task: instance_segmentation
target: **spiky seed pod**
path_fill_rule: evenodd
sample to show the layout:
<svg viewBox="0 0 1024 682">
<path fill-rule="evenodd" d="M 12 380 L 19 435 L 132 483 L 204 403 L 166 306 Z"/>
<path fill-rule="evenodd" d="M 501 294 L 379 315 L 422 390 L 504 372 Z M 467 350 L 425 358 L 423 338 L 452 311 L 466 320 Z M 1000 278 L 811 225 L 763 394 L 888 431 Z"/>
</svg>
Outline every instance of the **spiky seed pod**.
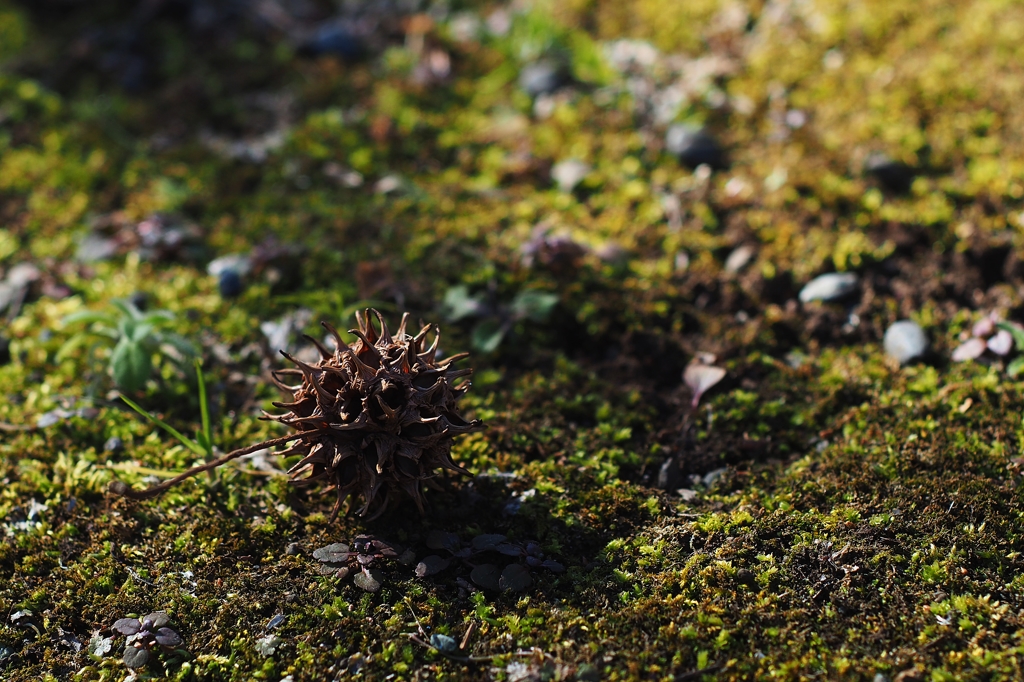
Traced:
<svg viewBox="0 0 1024 682">
<path fill-rule="evenodd" d="M 136 492 L 119 482 L 111 487 L 114 492 L 138 499 L 153 496 L 182 479 L 263 447 L 292 442 L 282 454 L 299 454 L 303 457 L 288 472 L 300 486 L 323 480 L 337 494 L 332 519 L 351 496 L 363 498 L 358 514 L 374 518 L 385 511 L 396 489 L 405 492 L 423 512 L 423 484 L 431 484 L 438 468 L 468 474 L 450 458 L 452 437 L 482 428 L 480 421 L 467 421 L 458 414 L 457 401 L 468 390 L 470 369 L 455 370 L 453 364 L 468 355 L 464 353 L 437 361 L 436 356 L 440 334 L 435 325 L 426 325 L 414 336 L 407 332 L 408 312 L 392 335 L 380 313 L 375 310 L 356 315 L 358 328 L 349 331 L 358 338 L 350 348 L 330 324 L 321 323 L 337 342 L 333 353 L 309 336 L 322 358 L 313 366 L 281 352 L 296 367 L 273 372 L 278 387 L 292 394 L 291 401 L 273 403 L 286 414 L 264 416 L 296 430 L 293 434 L 237 451 L 148 490 Z M 370 312 L 379 320 L 379 331 L 370 323 Z"/>
<path fill-rule="evenodd" d="M 302 438 L 291 448 L 305 456 L 288 472 L 301 485 L 324 479 L 337 491 L 336 514 L 348 497 L 360 495 L 364 501 L 359 514 L 375 516 L 384 510 L 393 489 L 405 491 L 423 511 L 422 486 L 439 467 L 466 474 L 450 457 L 452 437 L 481 427 L 478 421 L 468 422 L 459 415 L 456 402 L 468 389 L 469 381 L 455 383 L 473 370 L 454 370 L 453 363 L 467 355 L 456 355 L 437 363 L 435 357 L 439 335 L 431 324 L 414 336 L 406 332 L 407 313 L 393 336 L 379 312 L 373 311 L 380 324 L 379 334 L 366 315 L 357 314 L 358 329 L 350 330 L 358 339 L 350 348 L 330 325 L 323 325 L 335 338 L 336 348 L 333 353 L 317 343 L 322 359 L 312 366 L 284 354 L 297 368 L 274 373 L 281 387 L 293 393 L 292 402 L 274 404 L 288 413 L 267 416 L 298 431 Z M 300 377 L 301 383 L 291 386 L 286 381 Z M 431 330 L 435 332 L 432 345 L 426 346 Z"/>
</svg>

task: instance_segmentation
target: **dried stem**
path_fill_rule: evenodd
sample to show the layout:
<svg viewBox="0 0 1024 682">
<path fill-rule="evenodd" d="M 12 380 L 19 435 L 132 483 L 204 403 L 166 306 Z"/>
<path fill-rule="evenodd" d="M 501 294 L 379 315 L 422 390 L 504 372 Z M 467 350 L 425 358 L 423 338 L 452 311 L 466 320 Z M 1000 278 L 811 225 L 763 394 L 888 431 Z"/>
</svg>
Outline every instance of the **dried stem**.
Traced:
<svg viewBox="0 0 1024 682">
<path fill-rule="evenodd" d="M 268 440 L 233 451 L 214 460 L 204 463 L 158 485 L 142 490 L 134 490 L 122 481 L 115 480 L 110 483 L 109 489 L 112 493 L 135 500 L 144 500 L 153 498 L 180 482 L 198 474 L 215 468 L 231 460 L 266 448 L 284 444 L 301 438 L 304 434 L 300 432 Z"/>
</svg>

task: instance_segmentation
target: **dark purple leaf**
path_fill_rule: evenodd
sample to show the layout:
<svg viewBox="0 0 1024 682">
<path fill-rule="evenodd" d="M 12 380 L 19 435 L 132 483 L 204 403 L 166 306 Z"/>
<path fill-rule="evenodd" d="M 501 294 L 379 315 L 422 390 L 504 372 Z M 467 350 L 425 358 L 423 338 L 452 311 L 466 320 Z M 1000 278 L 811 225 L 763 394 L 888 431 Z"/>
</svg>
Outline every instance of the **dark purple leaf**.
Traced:
<svg viewBox="0 0 1024 682">
<path fill-rule="evenodd" d="M 542 563 L 542 560 L 540 558 L 533 556 L 527 556 L 525 560 L 526 560 L 527 565 L 533 568 L 539 567 Z"/>
<path fill-rule="evenodd" d="M 327 576 L 333 576 L 343 580 L 350 572 L 350 569 L 345 564 L 335 563 L 323 563 L 319 569 L 319 574 Z"/>
<path fill-rule="evenodd" d="M 349 553 L 349 545 L 342 543 L 335 543 L 318 549 L 313 552 L 314 558 L 322 562 L 332 562 L 337 563 L 347 561 Z"/>
<path fill-rule="evenodd" d="M 392 543 L 388 541 L 379 539 L 374 539 L 371 544 L 376 553 L 388 558 L 395 558 L 401 553 L 402 547 L 396 543 Z"/>
<path fill-rule="evenodd" d="M 450 562 L 446 559 L 444 559 L 437 555 L 431 555 L 426 557 L 417 564 L 415 571 L 417 577 L 427 577 L 438 573 L 444 570 L 448 567 Z"/>
<path fill-rule="evenodd" d="M 528 588 L 532 583 L 532 578 L 527 568 L 519 564 L 511 564 L 502 571 L 499 581 L 499 587 L 503 590 L 514 592 L 520 592 Z"/>
<path fill-rule="evenodd" d="M 376 570 L 364 568 L 362 572 L 358 573 L 354 577 L 353 582 L 362 589 L 369 592 L 375 592 L 380 589 L 382 580 L 382 574 Z"/>
<path fill-rule="evenodd" d="M 493 550 L 501 543 L 506 540 L 506 536 L 499 534 L 482 534 L 473 538 L 472 543 L 472 548 L 478 552 Z"/>
<path fill-rule="evenodd" d="M 470 575 L 470 579 L 477 585 L 482 588 L 490 590 L 498 591 L 500 588 L 499 582 L 501 573 L 498 567 L 492 564 L 483 564 L 474 568 Z"/>
<path fill-rule="evenodd" d="M 146 621 L 150 621 L 152 624 L 150 630 L 154 630 L 163 627 L 169 623 L 170 619 L 167 613 L 163 611 L 157 611 L 147 615 L 141 620 Z"/>
<path fill-rule="evenodd" d="M 560 563 L 556 561 L 548 559 L 550 560 L 545 560 L 542 564 L 543 567 L 555 573 L 561 573 L 565 570 L 564 566 Z"/>
<path fill-rule="evenodd" d="M 373 555 L 369 554 L 360 554 L 356 557 L 359 564 L 365 566 L 371 565 L 377 557 Z"/>
<path fill-rule="evenodd" d="M 457 535 L 450 533 L 437 530 L 432 530 L 428 535 L 426 539 L 426 545 L 431 549 L 437 550 L 444 549 L 454 553 L 457 552 L 461 544 Z"/>
<path fill-rule="evenodd" d="M 162 627 L 157 630 L 155 636 L 156 642 L 162 646 L 171 647 L 176 647 L 182 644 L 182 639 L 178 633 L 171 629 L 166 627 Z"/>
<path fill-rule="evenodd" d="M 496 545 L 493 549 L 502 554 L 508 556 L 519 557 L 523 555 L 524 551 L 519 545 L 512 544 L 512 543 L 503 542 Z"/>
<path fill-rule="evenodd" d="M 116 621 L 112 627 L 113 630 L 121 634 L 128 635 L 133 635 L 137 633 L 141 630 L 142 624 L 137 618 L 124 618 Z"/>
<path fill-rule="evenodd" d="M 128 668 L 135 669 L 142 668 L 148 662 L 150 655 L 148 650 L 131 646 L 127 646 L 123 653 L 123 659 Z"/>
</svg>

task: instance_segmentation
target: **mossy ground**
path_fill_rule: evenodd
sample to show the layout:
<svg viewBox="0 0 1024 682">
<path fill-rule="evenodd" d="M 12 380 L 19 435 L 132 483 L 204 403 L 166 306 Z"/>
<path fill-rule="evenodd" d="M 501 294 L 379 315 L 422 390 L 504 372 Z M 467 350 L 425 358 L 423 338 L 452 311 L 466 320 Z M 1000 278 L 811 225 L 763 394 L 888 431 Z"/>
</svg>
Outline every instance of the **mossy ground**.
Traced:
<svg viewBox="0 0 1024 682">
<path fill-rule="evenodd" d="M 988 310 L 1022 313 L 1021 210 L 1024 197 L 1023 7 L 1006 2 L 661 2 L 657 0 L 550 2 L 512 13 L 509 33 L 460 38 L 466 17 L 490 17 L 499 5 L 451 2 L 448 13 L 385 16 L 382 44 L 360 62 L 298 54 L 281 29 L 243 1 L 211 27 L 193 19 L 202 2 L 159 2 L 148 16 L 128 2 L 0 2 L 0 268 L 31 260 L 74 295 L 38 295 L 7 322 L 12 361 L 0 368 L 0 422 L 29 426 L 52 408 L 96 407 L 96 415 L 1 434 L 0 674 L 5 680 L 120 680 L 129 673 L 116 654 L 98 660 L 75 647 L 119 618 L 160 609 L 170 612 L 189 652 L 142 675 L 194 680 L 431 679 L 699 679 L 846 679 L 871 679 L 917 667 L 927 680 L 1024 678 L 1024 511 L 1019 493 L 1024 383 L 1009 379 L 1000 363 L 949 363 L 959 333 Z M 201 345 L 213 389 L 215 441 L 225 451 L 278 433 L 258 416 L 278 395 L 265 381 L 260 325 L 303 306 L 340 326 L 358 300 L 436 320 L 446 291 L 459 284 L 503 304 L 530 288 L 559 296 L 548 323 L 519 321 L 496 352 L 475 354 L 476 380 L 464 408 L 490 428 L 457 441 L 455 458 L 478 476 L 446 480 L 422 519 L 406 504 L 369 524 L 350 516 L 328 523 L 331 500 L 237 465 L 189 482 L 153 502 L 130 504 L 104 493 L 114 476 L 139 486 L 147 473 L 184 470 L 196 457 L 112 399 L 103 356 L 55 357 L 70 333 L 62 317 L 140 291 L 178 316 L 180 332 Z M 318 574 L 312 550 L 368 531 L 429 555 L 424 539 L 434 530 L 536 540 L 567 572 L 538 572 L 524 594 L 475 592 L 462 565 L 420 580 L 409 567 L 387 563 L 379 593 Z M 247 250 L 269 237 L 305 248 L 297 278 L 281 287 L 258 279 L 236 300 L 222 300 L 203 260 L 146 262 L 131 252 L 92 265 L 75 262 L 76 245 L 96 218 L 117 211 L 130 223 L 159 210 L 198 224 L 206 257 Z M 705 123 L 729 149 L 731 167 L 708 177 L 682 167 L 662 149 L 663 124 L 602 56 L 610 40 L 644 39 L 679 59 L 651 64 L 638 80 L 663 87 L 682 72 L 689 88 L 673 118 Z M 195 388 L 168 368 L 137 400 L 186 432 L 200 424 Z M 594 249 L 570 269 L 523 265 L 518 250 L 540 220 Z M 545 53 L 565 57 L 576 81 L 538 105 L 515 83 L 522 63 Z M 887 361 L 879 345 L 886 325 L 908 315 L 929 331 L 933 355 L 902 369 Z M 858 271 L 863 287 L 855 303 L 795 305 L 796 291 L 813 275 L 834 269 Z M 679 375 L 696 351 L 714 352 L 729 373 L 693 413 Z M 892 194 L 859 172 L 873 150 L 921 169 L 907 194 Z M 693 496 L 653 488 L 660 465 L 671 456 L 691 475 L 728 467 Z M 417 617 L 429 634 L 471 635 L 465 652 L 488 661 L 451 660 L 410 640 Z M 574 192 L 559 191 L 548 178 L 553 163 L 578 157 L 594 169 Z M 231 141 L 265 142 L 285 130 L 281 143 L 242 160 L 222 152 Z M 472 323 L 443 324 L 446 351 L 471 347 Z M 267 657 L 256 644 L 279 613 L 281 646 Z M 757 247 L 753 261 L 736 274 L 724 262 L 740 244 Z M 422 76 L 432 51 L 449 56 L 451 75 Z M 125 441 L 124 452 L 103 452 L 113 435 Z M 362 185 L 337 180 L 350 169 L 362 174 Z M 400 178 L 394 191 L 376 191 L 388 176 Z M 622 256 L 596 256 L 610 242 Z"/>
</svg>

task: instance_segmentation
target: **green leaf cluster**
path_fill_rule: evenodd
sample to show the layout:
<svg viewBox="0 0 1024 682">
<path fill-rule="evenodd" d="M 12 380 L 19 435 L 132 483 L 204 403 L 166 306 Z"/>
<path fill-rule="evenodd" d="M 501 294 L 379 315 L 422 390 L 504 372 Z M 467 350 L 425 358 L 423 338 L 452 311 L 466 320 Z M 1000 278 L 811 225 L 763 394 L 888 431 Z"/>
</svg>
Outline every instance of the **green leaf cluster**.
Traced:
<svg viewBox="0 0 1024 682">
<path fill-rule="evenodd" d="M 559 300 L 558 294 L 530 289 L 520 291 L 509 304 L 490 305 L 486 300 L 485 294 L 471 294 L 465 285 L 450 287 L 446 293 L 442 305 L 442 313 L 449 321 L 458 321 L 470 318 L 479 318 L 471 331 L 471 342 L 475 350 L 485 353 L 490 353 L 496 350 L 515 325 L 525 320 L 538 323 L 545 323 Z"/>
<path fill-rule="evenodd" d="M 62 320 L 65 325 L 85 325 L 82 329 L 71 336 L 57 353 L 58 362 L 70 356 L 79 348 L 88 347 L 91 352 L 104 347 L 111 349 L 108 369 L 117 388 L 128 393 L 136 393 L 142 389 L 153 375 L 156 363 L 168 361 L 185 370 L 187 362 L 196 355 L 196 349 L 188 340 L 170 329 L 176 320 L 172 312 L 161 310 L 144 313 L 128 300 L 112 300 L 108 311 L 83 311 L 69 315 Z"/>
</svg>

